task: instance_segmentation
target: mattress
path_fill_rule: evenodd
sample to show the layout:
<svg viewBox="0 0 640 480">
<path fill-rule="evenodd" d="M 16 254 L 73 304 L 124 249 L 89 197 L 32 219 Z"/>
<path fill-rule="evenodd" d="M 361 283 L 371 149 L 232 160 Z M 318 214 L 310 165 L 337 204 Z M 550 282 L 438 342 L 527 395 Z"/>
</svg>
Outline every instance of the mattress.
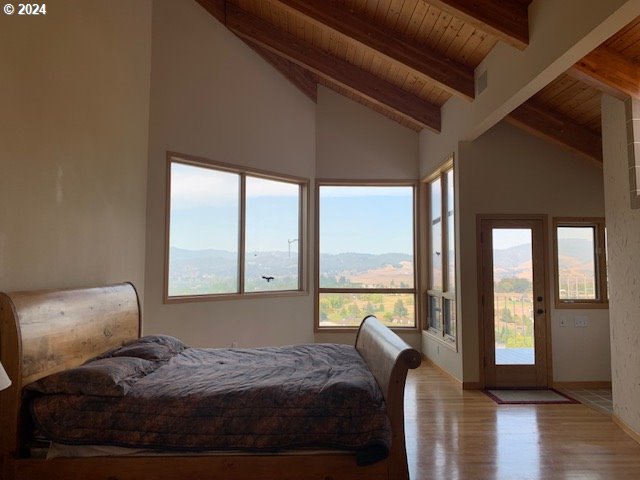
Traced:
<svg viewBox="0 0 640 480">
<path fill-rule="evenodd" d="M 387 456 L 391 442 L 391 432 L 383 396 L 373 376 L 355 348 L 347 345 L 325 344 L 296 345 L 297 346 L 235 349 L 175 348 L 168 354 L 145 356 L 135 362 L 134 374 L 128 376 L 131 362 L 128 356 L 140 350 L 135 346 L 125 346 L 124 356 L 114 352 L 94 360 L 103 369 L 117 370 L 117 382 L 113 385 L 85 374 L 94 367 L 88 361 L 81 381 L 72 382 L 73 376 L 30 388 L 36 395 L 29 404 L 37 430 L 56 443 L 70 445 L 99 445 L 171 452 L 225 451 L 268 452 L 301 449 L 334 449 L 356 451 L 359 464 L 371 463 Z M 107 362 L 119 358 L 117 369 Z"/>
</svg>

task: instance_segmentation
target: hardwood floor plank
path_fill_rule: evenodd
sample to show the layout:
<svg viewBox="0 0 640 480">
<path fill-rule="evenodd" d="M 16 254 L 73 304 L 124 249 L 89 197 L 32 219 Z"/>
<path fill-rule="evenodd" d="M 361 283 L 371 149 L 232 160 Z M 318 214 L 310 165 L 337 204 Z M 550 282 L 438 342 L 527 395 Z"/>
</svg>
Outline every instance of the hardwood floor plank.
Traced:
<svg viewBox="0 0 640 480">
<path fill-rule="evenodd" d="M 481 392 L 465 390 L 433 366 L 424 361 L 422 367 L 409 373 L 405 395 L 405 422 L 409 467 L 412 480 L 440 479 L 455 480 L 628 480 L 640 478 L 640 446 L 607 416 L 587 406 L 579 404 L 531 405 L 498 405 Z"/>
</svg>

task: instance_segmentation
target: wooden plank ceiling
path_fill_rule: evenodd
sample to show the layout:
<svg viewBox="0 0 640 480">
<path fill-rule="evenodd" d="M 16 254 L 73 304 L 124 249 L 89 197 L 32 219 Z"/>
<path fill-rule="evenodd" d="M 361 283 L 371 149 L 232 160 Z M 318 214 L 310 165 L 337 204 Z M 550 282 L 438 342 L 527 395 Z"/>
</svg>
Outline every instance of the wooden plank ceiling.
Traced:
<svg viewBox="0 0 640 480">
<path fill-rule="evenodd" d="M 474 70 L 499 40 L 522 50 L 528 46 L 528 7 L 531 0 L 196 0 L 219 21 L 224 24 L 315 102 L 318 84 L 322 84 L 416 131 L 426 128 L 438 132 L 440 128 L 440 108 L 453 95 L 472 102 L 474 97 Z M 640 94 L 640 20 L 636 20 L 595 50 L 509 115 L 508 121 L 530 132 L 601 162 L 600 95 L 605 92 L 621 97 Z"/>
</svg>

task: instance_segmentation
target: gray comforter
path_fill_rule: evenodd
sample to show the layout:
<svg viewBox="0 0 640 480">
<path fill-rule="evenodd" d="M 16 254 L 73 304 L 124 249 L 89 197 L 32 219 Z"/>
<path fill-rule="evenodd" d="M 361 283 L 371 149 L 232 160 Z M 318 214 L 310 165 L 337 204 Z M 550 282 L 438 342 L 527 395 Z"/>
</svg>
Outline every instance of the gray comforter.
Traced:
<svg viewBox="0 0 640 480">
<path fill-rule="evenodd" d="M 102 444 L 141 448 L 180 450 L 229 450 L 270 451 L 306 448 L 334 448 L 360 451 L 360 463 L 367 463 L 386 457 L 390 444 L 391 434 L 382 394 L 375 380 L 357 351 L 352 346 L 329 344 L 314 344 L 297 346 L 245 349 L 213 349 L 183 348 L 152 358 L 136 359 L 132 372 L 123 373 L 122 362 L 118 367 L 115 384 L 105 387 L 103 379 L 87 378 L 87 370 L 98 368 L 113 374 L 112 360 L 131 361 L 130 352 L 86 364 L 80 384 L 70 372 L 62 379 L 43 379 L 50 384 L 32 386 L 31 390 L 38 392 L 31 403 L 31 411 L 38 429 L 55 442 L 73 444 Z"/>
</svg>

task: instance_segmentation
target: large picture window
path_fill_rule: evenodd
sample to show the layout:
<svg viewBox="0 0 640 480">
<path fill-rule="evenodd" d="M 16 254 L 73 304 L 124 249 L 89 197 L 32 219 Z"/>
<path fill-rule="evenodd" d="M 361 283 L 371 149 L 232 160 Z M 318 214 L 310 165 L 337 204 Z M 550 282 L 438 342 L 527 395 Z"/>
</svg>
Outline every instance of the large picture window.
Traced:
<svg viewBox="0 0 640 480">
<path fill-rule="evenodd" d="M 427 178 L 424 184 L 427 208 L 427 238 L 427 287 L 424 294 L 426 315 L 425 328 L 429 333 L 438 337 L 448 343 L 455 345 L 457 340 L 456 303 L 455 243 L 455 191 L 453 161 L 450 161 L 443 167 Z"/>
<path fill-rule="evenodd" d="M 606 265 L 605 229 L 604 218 L 554 218 L 555 254 L 555 292 L 556 308 L 608 308 L 608 301 Z"/>
<path fill-rule="evenodd" d="M 167 271 L 165 297 L 167 301 L 200 298 L 216 298 L 245 294 L 267 294 L 303 291 L 304 287 L 304 211 L 307 181 L 247 170 L 231 166 L 169 155 L 168 182 Z"/>
<path fill-rule="evenodd" d="M 365 315 L 372 314 L 388 326 L 410 328 L 416 328 L 416 293 L 414 242 L 415 184 L 379 184 L 373 185 L 341 184 L 318 182 L 318 270 L 317 317 L 316 326 L 320 329 L 337 329 L 357 327 Z"/>
</svg>

